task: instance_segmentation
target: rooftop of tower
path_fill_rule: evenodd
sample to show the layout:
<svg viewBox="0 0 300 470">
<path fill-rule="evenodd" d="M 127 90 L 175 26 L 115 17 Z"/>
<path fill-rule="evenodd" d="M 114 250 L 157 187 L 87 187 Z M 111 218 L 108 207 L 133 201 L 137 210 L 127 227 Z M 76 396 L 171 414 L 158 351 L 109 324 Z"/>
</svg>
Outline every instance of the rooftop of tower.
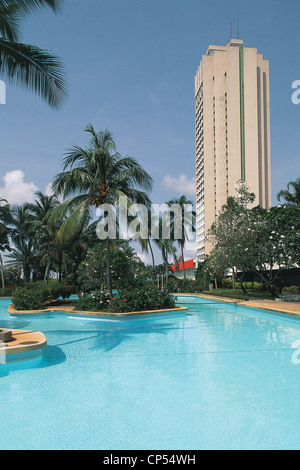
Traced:
<svg viewBox="0 0 300 470">
<path fill-rule="evenodd" d="M 211 45 L 209 45 L 206 55 L 213 55 L 215 51 L 225 51 L 228 46 L 239 46 L 243 45 L 243 40 L 241 39 L 234 39 L 232 38 L 225 46 Z"/>
</svg>

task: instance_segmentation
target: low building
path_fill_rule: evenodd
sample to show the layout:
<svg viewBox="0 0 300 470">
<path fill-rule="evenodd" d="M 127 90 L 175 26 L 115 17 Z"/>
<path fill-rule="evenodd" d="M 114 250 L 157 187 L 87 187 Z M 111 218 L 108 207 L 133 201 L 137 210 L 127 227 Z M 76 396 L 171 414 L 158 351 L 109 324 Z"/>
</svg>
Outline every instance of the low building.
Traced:
<svg viewBox="0 0 300 470">
<path fill-rule="evenodd" d="M 171 271 L 173 275 L 179 279 L 183 279 L 184 277 L 184 273 L 186 278 L 194 280 L 195 278 L 195 262 L 193 259 L 184 262 L 184 269 L 183 268 L 183 264 L 181 261 L 180 263 L 171 265 Z M 185 270 L 185 274 L 184 271 L 184 270 Z"/>
</svg>

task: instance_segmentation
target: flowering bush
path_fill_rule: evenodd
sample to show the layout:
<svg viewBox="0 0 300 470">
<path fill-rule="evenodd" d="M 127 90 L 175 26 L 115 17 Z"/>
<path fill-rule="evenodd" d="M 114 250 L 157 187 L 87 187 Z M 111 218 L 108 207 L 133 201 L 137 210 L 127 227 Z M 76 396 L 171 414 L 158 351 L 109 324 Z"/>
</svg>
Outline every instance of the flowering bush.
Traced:
<svg viewBox="0 0 300 470">
<path fill-rule="evenodd" d="M 12 301 L 15 309 L 20 311 L 29 310 L 40 310 L 44 308 L 44 294 L 43 290 L 39 289 L 34 289 L 24 288 L 18 287 L 14 292 L 12 297 Z"/>
<path fill-rule="evenodd" d="M 106 291 L 96 291 L 92 294 L 87 295 L 87 294 L 81 296 L 75 303 L 76 310 L 89 311 L 102 311 L 116 313 L 166 309 L 170 309 L 175 307 L 176 298 L 167 292 L 158 292 L 156 285 L 140 281 L 136 281 L 128 284 L 117 292 L 111 301 Z"/>
<path fill-rule="evenodd" d="M 12 301 L 16 310 L 38 310 L 42 309 L 46 307 L 48 302 L 54 301 L 60 298 L 68 299 L 72 293 L 76 292 L 76 288 L 74 286 L 70 286 L 64 283 L 55 282 L 50 282 L 44 289 L 43 283 L 37 283 L 30 285 L 32 287 L 25 287 L 23 288 L 19 287 L 15 289 L 12 295 Z"/>
<path fill-rule="evenodd" d="M 57 298 L 69 299 L 69 298 L 72 294 L 76 292 L 77 288 L 73 286 L 71 286 L 66 283 L 60 283 L 57 281 L 50 281 L 44 289 L 43 287 L 44 295 L 44 300 L 47 301 L 53 301 L 59 299 Z"/>
<path fill-rule="evenodd" d="M 135 283 L 128 285 L 119 291 L 118 295 L 112 299 L 110 306 L 110 311 L 115 312 L 127 312 L 169 309 L 175 308 L 176 303 L 176 298 L 167 291 L 163 292 L 158 292 L 156 285 L 140 282 L 142 283 Z"/>
<path fill-rule="evenodd" d="M 83 311 L 107 311 L 109 308 L 109 303 L 110 301 L 108 293 L 103 291 L 98 290 L 91 294 L 84 294 L 80 295 L 78 300 L 74 301 L 74 305 L 76 310 Z"/>
</svg>

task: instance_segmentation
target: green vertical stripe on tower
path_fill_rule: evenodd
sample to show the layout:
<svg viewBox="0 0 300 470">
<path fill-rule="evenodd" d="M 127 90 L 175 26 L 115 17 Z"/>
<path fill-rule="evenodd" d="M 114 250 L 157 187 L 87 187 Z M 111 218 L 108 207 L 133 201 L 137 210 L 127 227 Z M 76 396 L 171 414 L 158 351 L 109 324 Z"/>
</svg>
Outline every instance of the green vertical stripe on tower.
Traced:
<svg viewBox="0 0 300 470">
<path fill-rule="evenodd" d="M 240 67 L 240 119 L 241 141 L 241 178 L 242 182 L 245 182 L 245 133 L 244 110 L 244 54 L 243 47 L 240 47 L 239 51 Z"/>
</svg>

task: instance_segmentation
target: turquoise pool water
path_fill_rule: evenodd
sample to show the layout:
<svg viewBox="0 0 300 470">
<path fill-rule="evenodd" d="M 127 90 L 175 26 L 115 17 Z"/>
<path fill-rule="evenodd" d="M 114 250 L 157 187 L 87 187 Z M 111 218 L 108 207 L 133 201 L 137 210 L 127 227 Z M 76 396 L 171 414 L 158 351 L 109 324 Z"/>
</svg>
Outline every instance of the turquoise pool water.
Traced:
<svg viewBox="0 0 300 470">
<path fill-rule="evenodd" d="M 0 327 L 41 331 L 47 336 L 48 344 L 39 363 L 28 364 L 26 369 L 14 370 L 0 365 L 1 428 L 0 437 L 0 449 L 102 449 L 106 450 L 199 449 L 300 449 L 300 363 L 297 349 L 300 344 L 300 321 L 293 317 L 219 303 L 209 302 L 190 297 L 177 299 L 180 304 L 189 304 L 188 314 L 176 314 L 127 320 L 99 321 L 72 319 L 63 313 L 13 318 L 6 313 L 10 300 L 0 300 Z"/>
</svg>

